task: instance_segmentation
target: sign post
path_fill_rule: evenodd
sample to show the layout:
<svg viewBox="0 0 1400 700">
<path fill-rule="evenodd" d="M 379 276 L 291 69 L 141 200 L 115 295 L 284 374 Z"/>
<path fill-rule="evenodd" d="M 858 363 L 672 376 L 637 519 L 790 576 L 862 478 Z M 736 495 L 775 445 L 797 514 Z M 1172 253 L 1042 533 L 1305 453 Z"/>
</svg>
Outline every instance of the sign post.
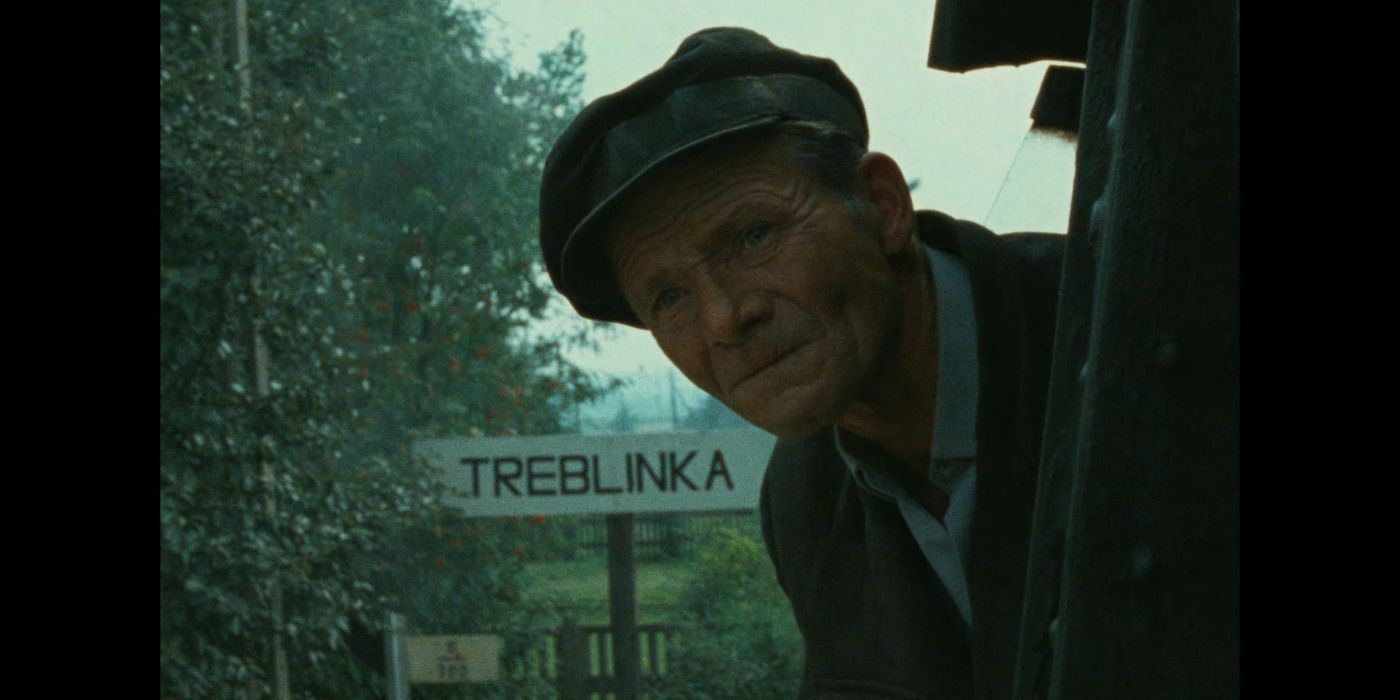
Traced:
<svg viewBox="0 0 1400 700">
<path fill-rule="evenodd" d="M 763 474 L 776 438 L 755 428 L 642 434 L 594 435 L 573 434 L 529 437 L 457 438 L 418 441 L 414 452 L 438 471 L 440 480 L 454 493 L 448 499 L 469 517 L 578 514 L 606 515 L 610 613 L 618 700 L 635 700 L 640 697 L 641 676 L 636 587 L 634 514 L 741 510 L 757 508 Z"/>
<path fill-rule="evenodd" d="M 635 700 L 640 697 L 640 648 L 637 629 L 636 576 L 634 515 L 630 514 L 610 514 L 606 515 L 609 599 L 613 644 L 614 671 L 618 680 L 617 700 Z"/>
<path fill-rule="evenodd" d="M 404 662 L 403 641 L 404 622 L 401 613 L 389 612 L 387 616 L 384 635 L 386 663 L 385 668 L 387 685 L 386 692 L 386 700 L 409 700 L 409 686 Z"/>
</svg>

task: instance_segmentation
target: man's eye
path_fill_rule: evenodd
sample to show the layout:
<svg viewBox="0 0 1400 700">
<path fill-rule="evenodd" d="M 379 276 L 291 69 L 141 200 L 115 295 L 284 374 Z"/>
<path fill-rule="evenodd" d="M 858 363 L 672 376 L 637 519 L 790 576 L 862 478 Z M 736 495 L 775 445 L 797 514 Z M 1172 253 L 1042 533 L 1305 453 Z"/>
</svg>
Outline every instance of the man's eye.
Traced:
<svg viewBox="0 0 1400 700">
<path fill-rule="evenodd" d="M 677 290 L 668 290 L 659 294 L 656 300 L 656 305 L 658 309 L 668 309 L 675 305 L 680 300 L 682 296 L 681 292 Z"/>
<path fill-rule="evenodd" d="M 766 239 L 771 231 L 766 227 L 755 227 L 748 230 L 744 235 L 743 240 L 746 247 L 754 247 L 758 245 Z"/>
</svg>

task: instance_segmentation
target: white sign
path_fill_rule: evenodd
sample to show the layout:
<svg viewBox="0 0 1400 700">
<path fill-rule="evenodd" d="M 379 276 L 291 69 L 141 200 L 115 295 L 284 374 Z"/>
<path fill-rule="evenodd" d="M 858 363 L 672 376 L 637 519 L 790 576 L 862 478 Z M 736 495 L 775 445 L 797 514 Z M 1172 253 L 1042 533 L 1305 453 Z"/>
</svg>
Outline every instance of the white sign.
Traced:
<svg viewBox="0 0 1400 700">
<path fill-rule="evenodd" d="M 666 512 L 744 509 L 757 508 L 762 478 L 776 437 L 755 429 L 740 429 L 642 434 L 594 435 L 571 434 L 533 437 L 459 438 L 419 441 L 414 452 L 439 469 L 440 477 L 455 493 L 451 501 L 470 516 L 582 514 L 587 513 Z"/>
<path fill-rule="evenodd" d="M 434 635 L 430 636 L 408 636 L 404 638 L 408 681 L 417 684 L 450 684 L 483 682 L 499 680 L 500 639 L 496 636 L 486 635 Z"/>
</svg>

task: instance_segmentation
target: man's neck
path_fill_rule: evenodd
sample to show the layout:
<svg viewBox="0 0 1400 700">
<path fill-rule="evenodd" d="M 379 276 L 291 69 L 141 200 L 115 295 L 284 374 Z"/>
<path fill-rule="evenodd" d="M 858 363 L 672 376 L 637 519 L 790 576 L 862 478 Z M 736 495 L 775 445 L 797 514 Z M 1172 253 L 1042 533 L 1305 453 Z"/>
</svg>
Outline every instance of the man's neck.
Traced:
<svg viewBox="0 0 1400 700">
<path fill-rule="evenodd" d="M 865 395 L 846 410 L 838 420 L 838 426 L 878 445 L 906 466 L 920 482 L 927 478 L 936 398 L 938 337 L 936 303 L 930 263 L 921 243 L 914 241 L 913 257 L 900 270 L 903 301 L 901 319 L 887 360 L 877 373 Z"/>
</svg>

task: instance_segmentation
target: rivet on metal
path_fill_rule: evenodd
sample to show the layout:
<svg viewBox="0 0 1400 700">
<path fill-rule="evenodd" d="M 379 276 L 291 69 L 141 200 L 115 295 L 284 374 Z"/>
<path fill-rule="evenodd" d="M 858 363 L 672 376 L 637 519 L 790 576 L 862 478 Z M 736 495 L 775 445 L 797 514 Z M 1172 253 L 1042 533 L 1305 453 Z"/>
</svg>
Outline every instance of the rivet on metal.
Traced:
<svg viewBox="0 0 1400 700">
<path fill-rule="evenodd" d="M 1145 545 L 1138 545 L 1134 549 L 1131 556 L 1130 569 L 1132 578 L 1136 579 L 1140 579 L 1147 575 L 1152 570 L 1153 560 L 1151 549 Z"/>
<path fill-rule="evenodd" d="M 1102 237 L 1103 231 L 1107 227 L 1107 222 L 1109 202 L 1107 192 L 1096 199 L 1091 207 L 1089 226 L 1089 242 L 1092 247 L 1097 248 Z"/>
<path fill-rule="evenodd" d="M 1180 355 L 1179 349 L 1176 343 L 1169 341 L 1161 344 L 1153 353 L 1153 361 L 1159 368 L 1168 369 L 1174 367 L 1178 363 Z"/>
</svg>

